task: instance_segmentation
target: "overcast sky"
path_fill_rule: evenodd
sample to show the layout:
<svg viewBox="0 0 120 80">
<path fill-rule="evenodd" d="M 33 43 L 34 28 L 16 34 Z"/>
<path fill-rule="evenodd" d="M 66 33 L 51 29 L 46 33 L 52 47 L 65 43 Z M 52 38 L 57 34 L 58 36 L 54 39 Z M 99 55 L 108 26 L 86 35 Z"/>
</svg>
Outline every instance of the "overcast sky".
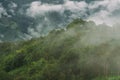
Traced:
<svg viewBox="0 0 120 80">
<path fill-rule="evenodd" d="M 75 1 L 65 0 L 64 1 L 64 3 L 60 4 L 55 4 L 43 3 L 40 1 L 35 1 L 31 3 L 29 8 L 27 10 L 27 14 L 32 17 L 34 17 L 40 15 L 44 15 L 46 13 L 50 12 L 55 11 L 59 13 L 64 15 L 64 12 L 67 10 L 71 12 L 71 15 L 67 15 L 74 18 L 80 17 L 88 20 L 92 20 L 96 22 L 98 24 L 105 23 L 109 25 L 113 25 L 116 21 L 116 23 L 119 22 L 119 18 L 120 18 L 119 14 L 120 10 L 120 0 L 104 0 L 96 1 L 92 1 L 89 3 L 88 3 L 85 1 L 81 1 L 79 0 L 78 2 L 74 0 Z"/>
<path fill-rule="evenodd" d="M 12 0 L 10 1 L 8 0 L 10 3 L 7 4 L 7 10 L 6 7 L 6 2 L 4 2 L 4 5 L 1 1 L 0 4 L 0 16 L 1 18 L 3 14 L 4 15 L 8 17 L 13 17 L 11 16 L 16 15 L 16 11 L 20 11 L 17 13 L 23 14 L 28 17 L 33 18 L 36 20 L 36 26 L 28 27 L 28 33 L 33 36 L 38 37 L 42 34 L 43 34 L 50 31 L 48 30 L 56 29 L 54 28 L 64 27 L 68 24 L 73 20 L 79 18 L 86 20 L 91 20 L 95 22 L 96 24 L 100 24 L 104 23 L 111 26 L 114 24 L 119 23 L 120 19 L 120 0 L 37 0 L 29 0 L 28 2 L 26 1 L 20 1 Z M 8 11 L 12 13 L 10 15 L 8 12 Z M 4 1 L 6 0 L 2 0 Z"/>
</svg>

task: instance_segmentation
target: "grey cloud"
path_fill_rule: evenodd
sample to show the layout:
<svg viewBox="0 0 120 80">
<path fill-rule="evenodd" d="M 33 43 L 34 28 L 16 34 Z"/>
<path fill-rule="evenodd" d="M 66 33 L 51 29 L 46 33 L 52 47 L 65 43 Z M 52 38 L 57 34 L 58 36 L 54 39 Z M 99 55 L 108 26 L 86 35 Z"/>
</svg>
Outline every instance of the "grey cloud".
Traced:
<svg viewBox="0 0 120 80">
<path fill-rule="evenodd" d="M 120 8 L 119 4 L 120 6 L 120 0 L 113 0 L 115 1 L 111 0 L 105 0 L 101 1 L 98 1 L 100 2 L 96 1 L 94 3 L 90 4 L 89 9 L 90 10 L 94 11 L 92 13 L 91 11 L 90 17 L 89 15 L 88 20 L 92 20 L 96 22 L 98 24 L 105 23 L 109 25 L 113 25 L 114 24 L 119 23 L 120 18 L 119 20 L 120 15 L 119 14 Z M 97 8 L 98 11 L 94 12 Z M 115 12 L 116 14 L 117 15 L 114 14 Z"/>
<path fill-rule="evenodd" d="M 15 15 L 15 11 L 18 6 L 16 3 L 12 2 L 8 4 L 9 10 L 12 14 L 13 15 Z"/>
<path fill-rule="evenodd" d="M 0 2 L 0 17 L 1 19 L 2 15 L 8 16 L 8 15 L 5 9 Z"/>
<path fill-rule="evenodd" d="M 68 0 L 66 1 L 62 4 L 55 4 L 57 5 L 53 4 L 46 4 L 48 3 L 44 4 L 43 4 L 39 1 L 32 2 L 30 5 L 30 8 L 27 9 L 27 14 L 33 17 L 35 17 L 37 15 L 42 15 L 48 12 L 55 11 L 60 12 L 58 13 L 62 13 L 66 10 L 69 10 L 74 13 L 77 12 L 83 12 L 84 10 L 87 6 L 87 4 L 83 1 L 79 2 L 69 1 Z"/>
<path fill-rule="evenodd" d="M 57 2 L 58 0 L 53 0 L 53 3 L 49 3 L 49 1 L 45 3 L 43 2 L 45 1 L 33 1 L 26 10 L 26 15 L 28 16 L 36 19 L 37 23 L 35 27 L 28 28 L 28 32 L 32 35 L 36 35 L 37 37 L 43 34 L 44 33 L 46 33 L 53 29 L 58 28 L 59 28 L 63 27 L 69 23 L 73 20 L 77 18 L 81 18 L 88 21 L 91 20 L 95 22 L 97 24 L 102 24 L 104 23 L 111 26 L 117 23 L 119 23 L 120 17 L 119 13 L 120 11 L 120 0 L 101 0 L 95 1 L 97 0 L 92 1 L 88 0 L 63 0 L 63 2 L 58 4 L 54 4 L 54 1 Z"/>
<path fill-rule="evenodd" d="M 92 20 L 96 22 L 97 24 L 106 23 L 110 25 L 114 24 L 112 23 L 110 23 L 114 20 L 115 16 L 114 14 L 117 14 L 118 17 L 119 15 L 118 11 L 120 11 L 120 6 L 119 8 L 120 0 L 107 0 L 97 1 L 93 1 L 90 3 L 86 3 L 85 1 L 81 1 L 77 2 L 75 1 L 65 0 L 63 4 L 46 4 L 48 3 L 43 4 L 39 1 L 32 2 L 30 5 L 30 8 L 27 9 L 27 15 L 34 17 L 40 15 L 44 15 L 44 14 L 52 11 L 56 11 L 64 15 L 64 13 L 67 9 L 68 10 L 72 13 L 71 14 L 70 16 L 74 18 L 81 17 L 81 18 L 85 16 L 86 20 Z"/>
</svg>

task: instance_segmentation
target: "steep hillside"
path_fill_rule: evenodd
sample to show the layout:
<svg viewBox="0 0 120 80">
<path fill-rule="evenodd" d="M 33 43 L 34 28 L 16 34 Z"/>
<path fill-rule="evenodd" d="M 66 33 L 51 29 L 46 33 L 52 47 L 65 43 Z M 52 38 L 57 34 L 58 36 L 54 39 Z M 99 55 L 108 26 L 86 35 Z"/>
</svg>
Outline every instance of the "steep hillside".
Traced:
<svg viewBox="0 0 120 80">
<path fill-rule="evenodd" d="M 120 41 L 119 31 L 119 27 L 110 27 L 104 24 L 100 25 L 97 26 L 94 22 L 89 21 L 89 22 L 84 21 L 80 19 L 77 19 L 68 25 L 66 29 L 57 29 L 52 31 L 46 36 L 45 36 L 27 41 L 15 42 L 14 43 L 10 42 L 6 42 L 0 43 L 0 80 L 118 80 L 120 79 L 119 74 L 120 76 L 120 61 L 119 63 L 120 55 L 120 46 L 119 39 Z"/>
</svg>

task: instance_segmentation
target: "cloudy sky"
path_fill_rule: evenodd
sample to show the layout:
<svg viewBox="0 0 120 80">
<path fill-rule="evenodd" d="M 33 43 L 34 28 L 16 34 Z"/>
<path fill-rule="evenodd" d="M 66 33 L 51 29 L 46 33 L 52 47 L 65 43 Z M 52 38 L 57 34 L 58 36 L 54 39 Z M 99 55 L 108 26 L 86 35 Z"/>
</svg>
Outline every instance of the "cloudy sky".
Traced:
<svg viewBox="0 0 120 80">
<path fill-rule="evenodd" d="M 96 22 L 98 24 L 105 23 L 111 25 L 115 23 L 113 22 L 117 22 L 119 21 L 118 19 L 120 18 L 119 14 L 120 10 L 120 0 L 41 0 L 37 1 L 35 0 L 31 0 L 31 2 L 23 4 L 22 6 L 28 6 L 24 12 L 22 13 L 24 13 L 28 16 L 36 18 L 36 17 L 41 16 L 46 16 L 44 15 L 49 14 L 53 12 L 56 12 L 56 14 L 58 13 L 60 15 L 66 15 L 63 17 L 68 17 L 72 19 L 73 18 L 82 18 L 88 20 L 92 20 Z M 17 2 L 13 0 L 14 1 L 10 1 L 12 2 L 8 4 L 9 8 L 9 12 L 10 10 L 13 14 L 15 12 L 14 10 L 18 5 L 18 3 Z M 8 15 L 5 8 L 2 5 L 2 1 L 0 4 L 0 16 L 1 18 L 1 14 L 6 15 Z M 66 14 L 68 13 L 69 15 Z M 22 8 L 24 7 L 20 7 Z"/>
<path fill-rule="evenodd" d="M 111 25 L 118 22 L 120 17 L 119 15 L 120 9 L 120 0 L 100 0 L 94 1 L 90 0 L 92 1 L 89 3 L 88 3 L 85 1 L 76 1 L 64 0 L 64 3 L 60 4 L 55 4 L 43 3 L 40 1 L 35 1 L 31 3 L 29 9 L 28 7 L 27 12 L 26 14 L 32 17 L 36 17 L 42 15 L 44 15 L 50 12 L 57 12 L 62 15 L 66 14 L 65 13 L 65 11 L 69 11 L 70 13 L 70 15 L 65 15 L 68 16 L 70 18 L 82 18 L 88 20 L 92 20 L 96 22 L 98 24 L 105 23 L 109 25 Z"/>
<path fill-rule="evenodd" d="M 62 4 L 61 2 L 60 4 L 49 3 L 44 3 L 41 1 L 34 1 L 29 4 L 29 8 L 26 9 L 26 15 L 32 17 L 37 18 L 39 16 L 44 16 L 44 22 L 49 24 L 47 25 L 50 26 L 56 26 L 56 25 L 51 25 L 51 23 L 56 23 L 60 25 L 57 25 L 58 26 L 64 26 L 64 24 L 66 24 L 73 20 L 73 19 L 80 18 L 87 20 L 91 20 L 95 22 L 96 24 L 100 24 L 104 23 L 111 26 L 114 24 L 119 23 L 120 17 L 119 13 L 120 11 L 120 0 L 99 0 L 95 1 L 91 0 L 87 1 L 77 0 L 71 0 L 73 1 L 68 0 L 64 0 Z M 43 26 L 43 25 L 40 24 L 36 27 L 41 30 L 42 30 Z M 58 3 L 60 2 L 57 0 L 56 0 L 55 0 L 56 2 L 57 3 L 57 1 L 59 2 Z M 35 30 L 30 29 L 29 30 L 33 31 Z M 51 16 L 53 17 L 50 17 Z M 59 22 L 56 22 L 57 21 Z"/>
<path fill-rule="evenodd" d="M 96 24 L 100 24 L 104 23 L 111 26 L 114 24 L 119 23 L 120 19 L 120 0 L 32 0 L 24 1 L 8 0 L 4 0 L 0 2 L 0 18 L 4 15 L 8 17 L 12 17 L 16 15 L 18 13 L 22 15 L 26 16 L 35 20 L 35 25 L 27 28 L 27 31 L 30 36 L 33 36 L 38 37 L 43 34 L 44 34 L 49 31 L 53 29 L 58 28 L 64 27 L 68 24 L 73 20 L 77 18 L 81 18 L 85 20 L 91 20 L 95 22 Z M 6 2 L 4 1 L 8 1 L 9 3 Z M 7 10 L 6 7 L 6 3 L 7 5 Z"/>
</svg>

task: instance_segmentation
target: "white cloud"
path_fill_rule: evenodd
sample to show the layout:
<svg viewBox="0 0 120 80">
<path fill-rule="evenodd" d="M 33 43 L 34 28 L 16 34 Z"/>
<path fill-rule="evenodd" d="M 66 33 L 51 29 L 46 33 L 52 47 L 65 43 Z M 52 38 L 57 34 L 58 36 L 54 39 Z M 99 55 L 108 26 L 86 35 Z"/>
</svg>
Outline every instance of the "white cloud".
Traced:
<svg viewBox="0 0 120 80">
<path fill-rule="evenodd" d="M 12 2 L 9 4 L 8 3 L 9 10 L 14 16 L 15 14 L 15 10 L 18 6 L 16 3 Z"/>
<path fill-rule="evenodd" d="M 97 1 L 92 4 L 91 5 L 90 3 L 89 10 L 100 9 L 100 10 L 92 14 L 86 19 L 91 20 L 92 20 L 96 22 L 98 24 L 106 23 L 107 24 L 112 26 L 114 24 L 119 23 L 120 18 L 119 20 L 120 17 L 119 12 L 117 12 L 117 10 L 120 11 L 120 5 L 119 7 L 120 3 L 120 0 L 104 0 L 102 1 Z M 117 15 L 117 16 L 113 14 L 115 13 L 113 12 L 117 13 Z M 102 7 L 104 8 L 99 8 Z"/>
<path fill-rule="evenodd" d="M 34 1 L 36 2 L 32 2 L 29 9 L 27 9 L 27 14 L 33 17 L 35 17 L 37 15 L 41 15 L 47 12 L 52 11 L 57 11 L 62 10 L 62 5 L 54 5 L 44 4 L 44 5 L 40 3 L 42 2 L 39 1 Z"/>
<path fill-rule="evenodd" d="M 87 3 L 84 1 L 77 2 L 77 1 L 64 0 L 64 3 L 62 4 L 53 4 L 43 3 L 39 1 L 35 1 L 30 4 L 28 9 L 26 10 L 26 14 L 31 17 L 35 18 L 39 16 L 41 17 L 39 18 L 44 20 L 39 20 L 37 24 L 37 26 L 30 28 L 28 28 L 28 31 L 31 35 L 32 36 L 38 37 L 42 35 L 45 31 L 45 30 L 49 32 L 50 29 L 56 28 L 56 26 L 57 24 L 57 28 L 59 26 L 61 26 L 65 25 L 65 23 L 69 22 L 74 19 L 77 18 L 83 18 L 89 21 L 90 20 L 94 21 L 96 24 L 100 24 L 105 23 L 108 25 L 112 26 L 114 24 L 119 23 L 120 19 L 120 5 L 119 7 L 120 3 L 120 0 L 108 0 L 94 1 L 93 3 L 93 1 L 89 3 Z M 55 15 L 56 13 L 60 14 L 60 17 L 53 16 L 54 14 L 51 16 L 51 12 L 56 12 Z M 62 19 L 61 23 L 57 23 L 54 21 L 57 20 L 60 22 L 58 18 L 62 18 L 61 21 Z M 65 13 L 65 11 L 68 11 L 68 14 Z M 54 20 L 53 18 L 55 18 L 55 20 Z M 54 25 L 55 23 L 56 25 Z M 51 18 L 52 17 L 52 20 Z"/>
<path fill-rule="evenodd" d="M 30 8 L 27 9 L 27 15 L 29 15 L 33 17 L 35 17 L 37 15 L 42 15 L 48 12 L 55 11 L 62 13 L 66 10 L 69 10 L 73 12 L 85 10 L 83 9 L 88 6 L 87 5 L 86 3 L 82 1 L 83 2 L 79 2 L 69 1 L 70 0 L 67 1 L 63 4 L 56 4 L 58 5 L 52 4 L 43 4 L 39 1 L 32 2 L 30 5 Z"/>
<path fill-rule="evenodd" d="M 8 3 L 9 8 L 17 8 L 18 6 L 16 3 L 12 2 L 9 4 Z"/>
<path fill-rule="evenodd" d="M 112 13 L 116 12 L 116 10 L 119 10 L 120 12 L 120 0 L 107 0 L 95 1 L 90 3 L 86 3 L 85 1 L 76 2 L 76 1 L 65 0 L 63 4 L 43 4 L 39 1 L 35 1 L 30 4 L 30 8 L 27 9 L 27 15 L 32 16 L 30 17 L 35 17 L 39 15 L 46 15 L 44 14 L 52 11 L 55 11 L 60 13 L 64 13 L 65 10 L 67 10 L 71 11 L 71 15 L 72 19 L 74 16 L 75 18 L 83 16 L 87 16 L 86 19 L 88 20 L 92 20 L 96 22 L 98 24 L 105 23 L 109 25 L 111 25 L 117 21 L 116 24 L 120 19 L 114 20 L 119 17 L 116 17 L 117 16 Z M 88 17 L 87 15 L 87 11 L 89 11 L 90 15 Z M 119 16 L 119 12 L 118 15 Z"/>
<path fill-rule="evenodd" d="M 113 0 L 115 1 L 111 0 L 110 0 L 108 4 L 106 5 L 108 5 L 107 8 L 110 12 L 114 12 L 115 10 L 120 9 L 120 5 L 119 7 L 120 3 L 120 0 Z"/>
<path fill-rule="evenodd" d="M 86 8 L 87 7 L 87 3 L 83 2 L 85 1 L 77 2 L 71 1 L 66 1 L 63 5 L 63 7 L 65 10 L 69 10 L 73 11 L 78 10 L 76 11 L 81 10 L 82 10 Z"/>
<path fill-rule="evenodd" d="M 0 17 L 1 19 L 2 15 L 8 16 L 7 12 L 6 11 L 1 4 L 0 2 Z"/>
</svg>

